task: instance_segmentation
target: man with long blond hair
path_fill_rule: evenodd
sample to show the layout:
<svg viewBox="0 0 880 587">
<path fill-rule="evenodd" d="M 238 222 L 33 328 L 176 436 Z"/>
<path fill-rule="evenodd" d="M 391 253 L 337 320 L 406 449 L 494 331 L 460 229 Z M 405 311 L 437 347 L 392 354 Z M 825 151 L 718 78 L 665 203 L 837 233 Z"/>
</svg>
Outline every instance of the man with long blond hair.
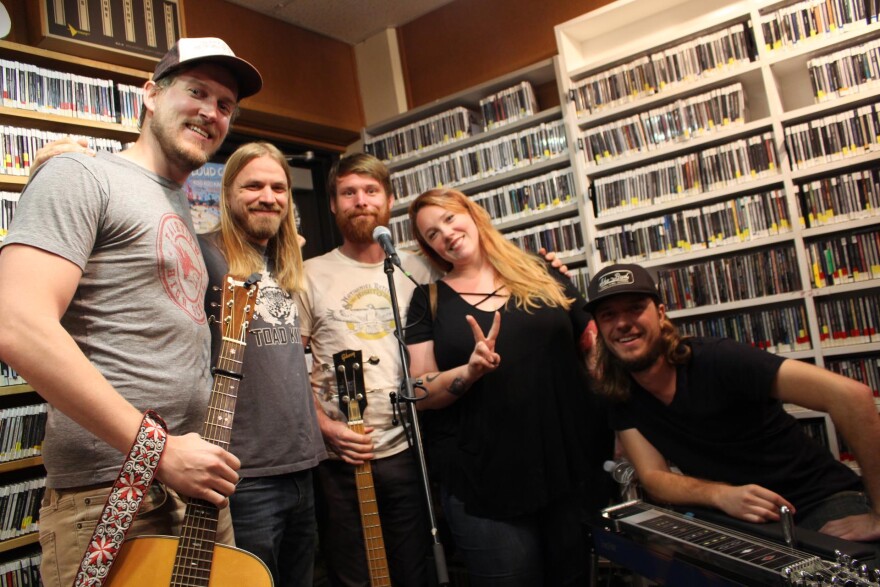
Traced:
<svg viewBox="0 0 880 587">
<path fill-rule="evenodd" d="M 782 505 L 791 509 L 799 526 L 847 539 L 876 542 L 880 537 L 880 422 L 870 389 L 858 382 L 801 361 L 788 359 L 726 339 L 680 336 L 668 316 L 650 274 L 637 264 L 608 265 L 595 275 L 588 286 L 588 307 L 597 321 L 599 337 L 595 370 L 600 392 L 615 401 L 611 419 L 625 454 L 633 463 L 644 489 L 655 499 L 667 503 L 716 508 L 733 517 L 755 523 L 779 520 Z M 862 479 L 805 435 L 795 419 L 784 411 L 783 401 L 827 413 L 854 452 L 862 470 Z M 678 467 L 682 474 L 671 471 L 667 458 Z"/>
<path fill-rule="evenodd" d="M 221 285 L 225 273 L 244 277 L 256 272 L 262 274 L 254 317 L 248 328 L 247 349 L 229 449 L 241 459 L 241 481 L 229 501 L 237 546 L 260 557 L 270 568 L 276 587 L 311 585 L 316 544 L 316 530 L 312 470 L 326 455 L 316 417 L 300 333 L 299 314 L 292 296 L 303 288 L 303 264 L 294 215 L 291 171 L 282 153 L 270 143 L 258 142 L 241 145 L 227 160 L 222 181 L 220 226 L 213 232 L 198 237 L 212 286 Z M 206 310 L 211 313 L 220 299 L 220 292 L 211 287 L 206 298 Z M 219 328 L 212 329 L 212 354 L 215 362 L 222 343 Z"/>
</svg>

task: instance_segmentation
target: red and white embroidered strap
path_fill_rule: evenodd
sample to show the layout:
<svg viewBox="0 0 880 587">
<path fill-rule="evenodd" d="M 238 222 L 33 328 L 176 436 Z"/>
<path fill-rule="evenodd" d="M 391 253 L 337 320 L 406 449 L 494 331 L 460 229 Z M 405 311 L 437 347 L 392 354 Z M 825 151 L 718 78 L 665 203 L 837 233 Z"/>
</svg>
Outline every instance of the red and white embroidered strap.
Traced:
<svg viewBox="0 0 880 587">
<path fill-rule="evenodd" d="M 145 414 L 136 438 L 113 486 L 82 560 L 73 587 L 101 587 L 106 579 L 127 532 L 152 482 L 167 440 L 167 428 L 164 421 L 156 412 L 149 410 Z"/>
</svg>

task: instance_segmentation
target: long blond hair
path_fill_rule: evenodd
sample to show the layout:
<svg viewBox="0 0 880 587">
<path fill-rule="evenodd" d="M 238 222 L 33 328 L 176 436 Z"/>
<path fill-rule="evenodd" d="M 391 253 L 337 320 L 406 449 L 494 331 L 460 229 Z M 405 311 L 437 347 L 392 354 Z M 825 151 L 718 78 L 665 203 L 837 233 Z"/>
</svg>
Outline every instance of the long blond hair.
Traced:
<svg viewBox="0 0 880 587">
<path fill-rule="evenodd" d="M 303 286 L 303 261 L 297 233 L 292 196 L 292 173 L 284 155 L 272 144 L 265 142 L 253 142 L 242 145 L 231 155 L 226 164 L 222 180 L 220 225 L 218 229 L 220 243 L 228 264 L 230 273 L 239 276 L 247 276 L 263 269 L 263 259 L 259 252 L 247 241 L 242 232 L 236 225 L 232 213 L 230 201 L 234 181 L 245 166 L 253 160 L 260 157 L 268 157 L 280 165 L 286 174 L 288 189 L 287 194 L 288 208 L 287 215 L 281 222 L 278 233 L 269 240 L 267 251 L 274 261 L 273 275 L 279 286 L 291 294 L 301 290 Z"/>
<path fill-rule="evenodd" d="M 453 266 L 432 249 L 418 230 L 416 220 L 419 211 L 428 206 L 437 206 L 455 213 L 467 213 L 473 220 L 479 233 L 481 250 L 500 277 L 502 283 L 510 293 L 517 307 L 529 311 L 543 305 L 568 310 L 574 299 L 566 297 L 562 284 L 551 276 L 542 260 L 521 250 L 511 243 L 493 226 L 487 211 L 458 190 L 439 188 L 422 193 L 409 207 L 409 216 L 413 232 L 423 252 L 435 267 L 446 273 Z"/>
</svg>

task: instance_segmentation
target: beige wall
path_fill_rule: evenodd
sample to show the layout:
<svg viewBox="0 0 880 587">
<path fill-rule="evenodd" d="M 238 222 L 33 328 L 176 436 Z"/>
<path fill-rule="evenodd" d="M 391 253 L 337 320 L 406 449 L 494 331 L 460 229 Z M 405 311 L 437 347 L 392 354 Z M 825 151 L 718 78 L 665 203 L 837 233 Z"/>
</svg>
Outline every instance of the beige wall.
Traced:
<svg viewBox="0 0 880 587">
<path fill-rule="evenodd" d="M 395 29 L 387 29 L 355 46 L 355 51 L 359 84 L 364 115 L 366 125 L 374 124 L 406 111 L 407 105 L 402 66 L 399 53 L 397 34 Z"/>
</svg>

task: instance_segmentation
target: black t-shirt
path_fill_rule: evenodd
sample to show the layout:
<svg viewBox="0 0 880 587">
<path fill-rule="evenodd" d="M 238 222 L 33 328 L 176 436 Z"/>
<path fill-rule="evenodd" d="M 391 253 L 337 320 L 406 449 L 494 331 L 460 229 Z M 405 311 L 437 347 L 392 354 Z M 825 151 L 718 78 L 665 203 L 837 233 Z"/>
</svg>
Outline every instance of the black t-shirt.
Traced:
<svg viewBox="0 0 880 587">
<path fill-rule="evenodd" d="M 535 512 L 558 498 L 582 490 L 591 471 L 601 467 L 601 462 L 611 452 L 605 412 L 596 407 L 588 389 L 588 377 L 578 350 L 578 340 L 588 321 L 583 300 L 571 283 L 563 279 L 567 295 L 576 300 L 568 311 L 540 306 L 530 314 L 516 309 L 511 301 L 501 312 L 501 324 L 495 350 L 501 355 L 501 367 L 477 381 L 460 399 L 447 408 L 422 412 L 425 450 L 433 478 L 465 503 L 466 510 L 473 515 L 501 519 Z M 433 321 L 428 307 L 426 285 L 414 293 L 409 310 L 406 342 L 410 344 L 432 340 L 439 370 L 446 370 L 466 363 L 474 347 L 473 333 L 464 316 L 473 315 L 485 333 L 489 331 L 494 313 L 476 309 L 441 280 L 437 289 L 437 314 Z"/>
<path fill-rule="evenodd" d="M 617 430 L 636 428 L 661 454 L 689 476 L 739 485 L 754 483 L 778 493 L 793 503 L 799 513 L 834 493 L 861 487 L 860 479 L 851 469 L 835 460 L 829 451 L 807 436 L 796 421 L 771 394 L 773 381 L 784 358 L 728 339 L 690 338 L 685 342 L 694 351 L 688 364 L 677 367 L 675 396 L 669 406 L 665 405 L 633 381 L 630 400 L 612 407 L 612 427 Z"/>
</svg>

